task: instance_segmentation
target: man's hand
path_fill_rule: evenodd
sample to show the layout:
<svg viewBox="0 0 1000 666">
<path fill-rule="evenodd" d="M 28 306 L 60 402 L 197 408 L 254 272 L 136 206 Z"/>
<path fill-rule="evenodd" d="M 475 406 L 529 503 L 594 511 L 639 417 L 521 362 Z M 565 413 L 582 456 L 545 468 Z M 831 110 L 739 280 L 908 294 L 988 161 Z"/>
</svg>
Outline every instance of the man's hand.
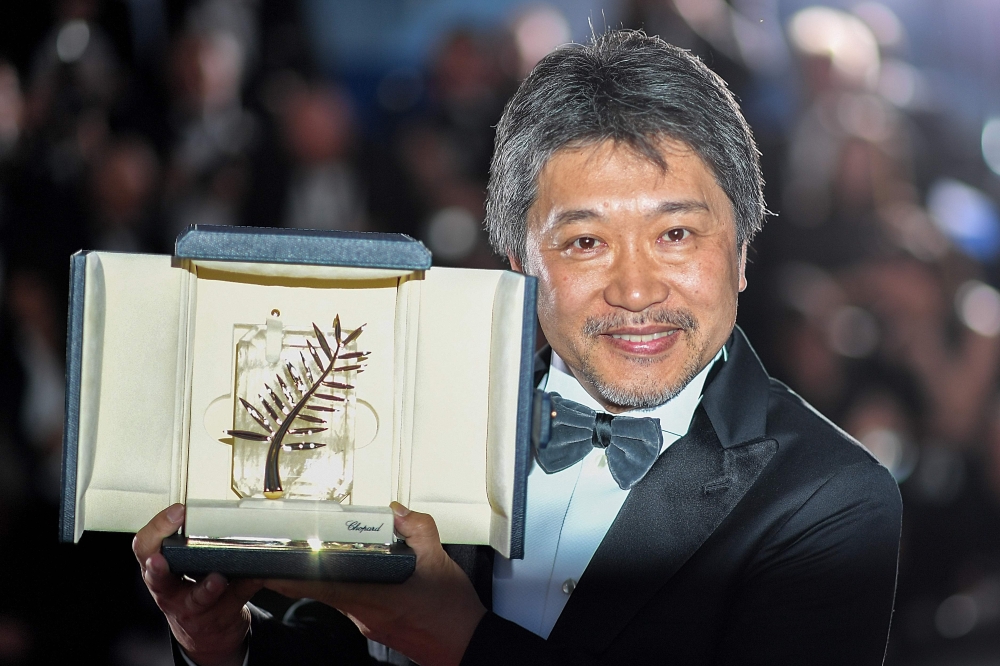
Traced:
<svg viewBox="0 0 1000 666">
<path fill-rule="evenodd" d="M 170 573 L 168 564 L 160 551 L 162 539 L 175 533 L 183 522 L 185 508 L 180 504 L 174 504 L 158 514 L 135 535 L 133 549 L 142 570 L 143 579 L 155 601 L 166 617 L 172 633 L 191 659 L 201 666 L 225 666 L 242 664 L 245 651 L 244 643 L 250 624 L 250 615 L 245 603 L 263 584 L 257 580 L 237 580 L 230 584 L 219 574 L 213 573 L 196 583 Z"/>
<path fill-rule="evenodd" d="M 424 666 L 453 666 L 459 663 L 480 620 L 486 612 L 467 576 L 443 550 L 435 523 L 430 515 L 409 511 L 399 503 L 393 503 L 395 529 L 416 553 L 417 561 L 415 573 L 403 584 L 361 584 L 274 580 L 266 581 L 266 586 L 287 596 L 312 598 L 337 608 L 351 619 L 366 637 L 391 647 Z"/>
</svg>

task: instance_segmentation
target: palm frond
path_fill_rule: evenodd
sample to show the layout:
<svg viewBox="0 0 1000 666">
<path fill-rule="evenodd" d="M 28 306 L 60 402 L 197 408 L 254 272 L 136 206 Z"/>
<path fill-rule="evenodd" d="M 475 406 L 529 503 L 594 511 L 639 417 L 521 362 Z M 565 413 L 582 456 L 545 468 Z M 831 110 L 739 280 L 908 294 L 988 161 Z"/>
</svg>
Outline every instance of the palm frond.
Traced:
<svg viewBox="0 0 1000 666">
<path fill-rule="evenodd" d="M 315 348 L 309 340 L 307 340 L 307 346 L 312 357 L 318 368 L 323 369 L 324 365 L 317 352 Z"/>
<path fill-rule="evenodd" d="M 354 386 L 349 384 L 339 382 L 329 381 L 325 381 L 321 383 L 323 386 L 336 389 L 349 390 L 354 389 Z"/>
<path fill-rule="evenodd" d="M 226 433 L 236 438 L 255 441 L 268 441 L 271 436 L 252 432 L 251 431 L 235 430 L 227 430 Z"/>
<path fill-rule="evenodd" d="M 292 443 L 283 444 L 280 448 L 285 451 L 290 451 L 313 450 L 319 448 L 325 447 L 326 443 L 306 442 L 296 442 Z"/>
<path fill-rule="evenodd" d="M 289 435 L 309 435 L 314 434 L 325 431 L 329 428 L 323 427 L 307 427 L 305 428 L 298 428 L 290 429 L 288 432 Z"/>
<path fill-rule="evenodd" d="M 316 411 L 325 412 L 337 412 L 341 410 L 333 407 L 329 407 L 318 405 L 306 405 L 305 409 Z M 304 418 L 305 415 L 301 414 L 300 413 L 299 418 Z"/>
<path fill-rule="evenodd" d="M 359 337 L 363 331 L 365 324 L 356 329 L 345 338 L 341 341 L 341 346 L 346 346 Z"/>
<path fill-rule="evenodd" d="M 241 397 L 240 402 L 251 417 L 263 428 L 269 432 L 273 432 L 270 425 L 265 417 L 247 401 Z"/>
<path fill-rule="evenodd" d="M 314 379 L 310 368 L 305 358 L 304 354 L 300 350 L 299 355 L 302 365 L 303 371 L 305 375 L 306 379 L 310 384 L 314 384 Z"/>
<path fill-rule="evenodd" d="M 288 386 L 281 377 L 280 375 L 276 375 L 276 377 L 282 392 L 290 404 L 295 404 L 295 399 L 290 390 Z"/>
<path fill-rule="evenodd" d="M 265 383 L 265 388 L 269 395 L 276 405 L 281 412 L 287 415 L 288 410 L 282 401 L 276 393 L 271 387 L 271 386 Z"/>
<path fill-rule="evenodd" d="M 268 413 L 276 423 L 281 420 L 277 413 L 262 395 L 258 393 L 258 396 L 263 406 Z"/>
<path fill-rule="evenodd" d="M 317 340 L 329 360 L 333 360 L 334 356 L 329 344 L 327 341 L 325 336 L 314 322 L 313 327 L 314 331 L 317 337 Z M 339 317 L 336 321 L 339 326 Z M 323 367 L 322 362 L 319 367 Z"/>
</svg>

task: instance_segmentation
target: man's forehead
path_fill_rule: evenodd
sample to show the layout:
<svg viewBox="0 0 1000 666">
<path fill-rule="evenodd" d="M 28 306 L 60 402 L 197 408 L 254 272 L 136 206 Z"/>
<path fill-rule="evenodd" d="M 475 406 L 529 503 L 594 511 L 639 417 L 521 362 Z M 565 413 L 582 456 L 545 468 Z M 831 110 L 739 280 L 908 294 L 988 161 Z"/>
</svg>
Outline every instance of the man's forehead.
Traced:
<svg viewBox="0 0 1000 666">
<path fill-rule="evenodd" d="M 615 153 L 619 153 L 645 161 L 663 171 L 669 170 L 671 158 L 682 156 L 693 156 L 700 160 L 707 169 L 711 170 L 709 166 L 691 145 L 682 140 L 664 134 L 647 137 L 642 141 L 610 138 L 584 139 L 570 142 L 553 151 L 546 160 L 539 171 L 539 179 L 554 164 L 558 164 L 571 156 L 584 156 L 590 159 L 595 159 Z"/>
<path fill-rule="evenodd" d="M 709 211 L 712 206 L 723 205 L 732 213 L 732 205 L 710 167 L 693 148 L 676 139 L 664 138 L 655 143 L 656 159 L 633 144 L 609 139 L 582 144 L 570 144 L 556 151 L 539 172 L 535 198 L 528 215 L 529 225 L 541 215 L 551 222 L 565 223 L 601 216 L 598 200 L 611 192 L 649 216 L 690 212 Z"/>
</svg>

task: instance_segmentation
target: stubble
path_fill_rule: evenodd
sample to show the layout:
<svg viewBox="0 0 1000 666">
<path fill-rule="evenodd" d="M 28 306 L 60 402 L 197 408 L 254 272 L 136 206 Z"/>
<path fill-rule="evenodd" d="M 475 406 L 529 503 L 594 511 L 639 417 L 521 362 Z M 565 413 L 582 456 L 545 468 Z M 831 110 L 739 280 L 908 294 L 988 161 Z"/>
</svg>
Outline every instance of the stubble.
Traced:
<svg viewBox="0 0 1000 666">
<path fill-rule="evenodd" d="M 588 317 L 583 328 L 584 339 L 588 342 L 586 348 L 579 350 L 580 372 L 606 402 L 620 407 L 638 409 L 656 407 L 676 397 L 702 370 L 702 359 L 706 345 L 700 334 L 698 322 L 690 311 L 682 308 L 673 309 L 661 308 L 632 314 L 618 313 L 602 317 Z M 646 325 L 652 323 L 670 325 L 680 329 L 672 335 L 684 335 L 688 353 L 680 373 L 674 380 L 658 378 L 657 365 L 675 361 L 653 358 L 628 356 L 624 357 L 635 370 L 621 377 L 608 377 L 595 366 L 594 359 L 600 336 L 616 329 Z"/>
</svg>

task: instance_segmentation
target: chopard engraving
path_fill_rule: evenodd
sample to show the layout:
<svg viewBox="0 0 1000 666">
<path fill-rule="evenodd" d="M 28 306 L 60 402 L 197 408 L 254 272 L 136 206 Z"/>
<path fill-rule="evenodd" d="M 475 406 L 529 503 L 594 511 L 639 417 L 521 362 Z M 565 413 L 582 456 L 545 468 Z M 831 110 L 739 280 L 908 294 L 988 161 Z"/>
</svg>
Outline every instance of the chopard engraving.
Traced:
<svg viewBox="0 0 1000 666">
<path fill-rule="evenodd" d="M 382 523 L 377 526 L 367 525 L 355 520 L 345 522 L 346 527 L 349 531 L 366 532 L 378 532 L 382 530 L 385 524 L 386 523 Z"/>
</svg>

